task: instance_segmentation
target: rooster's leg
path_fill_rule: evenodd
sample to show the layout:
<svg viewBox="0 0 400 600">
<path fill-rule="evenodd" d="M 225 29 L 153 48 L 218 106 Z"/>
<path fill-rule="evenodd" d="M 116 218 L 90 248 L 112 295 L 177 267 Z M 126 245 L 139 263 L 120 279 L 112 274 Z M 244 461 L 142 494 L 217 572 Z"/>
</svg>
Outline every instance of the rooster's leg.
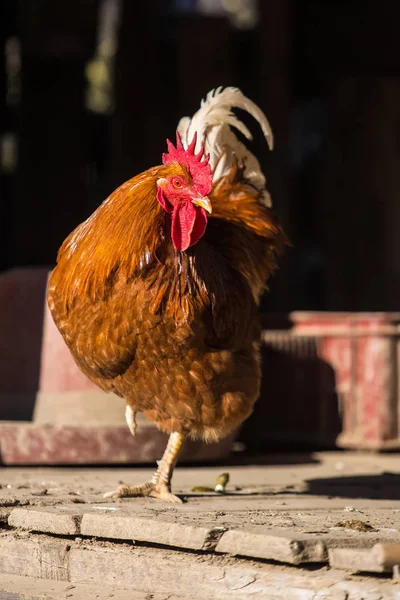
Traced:
<svg viewBox="0 0 400 600">
<path fill-rule="evenodd" d="M 174 468 L 177 461 L 178 455 L 185 438 L 183 434 L 176 432 L 172 432 L 169 438 L 167 446 L 162 458 L 158 463 L 158 467 L 151 480 L 142 484 L 134 486 L 123 485 L 119 487 L 113 492 L 109 492 L 104 495 L 105 498 L 118 498 L 140 496 L 148 496 L 157 498 L 172 503 L 181 503 L 180 499 L 171 493 L 171 481 Z"/>
</svg>

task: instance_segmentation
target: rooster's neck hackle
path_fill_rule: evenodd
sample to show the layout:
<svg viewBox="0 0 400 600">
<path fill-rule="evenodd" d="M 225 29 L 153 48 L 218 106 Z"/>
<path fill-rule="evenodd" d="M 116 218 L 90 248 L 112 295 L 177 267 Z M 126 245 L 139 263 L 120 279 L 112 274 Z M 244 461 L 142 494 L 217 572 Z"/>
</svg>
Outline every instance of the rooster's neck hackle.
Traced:
<svg viewBox="0 0 400 600">
<path fill-rule="evenodd" d="M 167 165 L 153 168 L 124 183 L 83 223 L 75 229 L 65 241 L 59 252 L 58 269 L 60 284 L 65 290 L 65 301 L 70 306 L 76 297 L 83 294 L 95 300 L 100 299 L 106 300 L 109 292 L 118 281 L 125 284 L 138 278 L 143 280 L 143 284 L 149 292 L 153 289 L 155 299 L 154 310 L 157 311 L 171 297 L 176 298 L 178 312 L 188 312 L 188 308 L 183 307 L 181 298 L 190 290 L 194 294 L 200 283 L 193 267 L 185 257 L 173 247 L 171 236 L 171 216 L 164 211 L 157 200 L 157 181 L 160 177 L 180 175 L 183 167 L 174 162 Z"/>
</svg>

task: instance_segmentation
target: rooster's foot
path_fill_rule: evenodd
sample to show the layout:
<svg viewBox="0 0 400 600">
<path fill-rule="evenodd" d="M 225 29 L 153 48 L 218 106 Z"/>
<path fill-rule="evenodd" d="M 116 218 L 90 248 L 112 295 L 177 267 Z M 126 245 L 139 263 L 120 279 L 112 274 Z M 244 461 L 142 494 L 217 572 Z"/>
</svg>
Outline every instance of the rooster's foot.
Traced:
<svg viewBox="0 0 400 600">
<path fill-rule="evenodd" d="M 120 486 L 114 491 L 105 493 L 103 497 L 117 499 L 115 498 L 136 497 L 140 496 L 143 497 L 152 497 L 171 503 L 182 503 L 182 500 L 178 497 L 171 493 L 168 485 L 161 483 L 154 483 L 150 481 L 139 485 L 134 486 L 124 485 Z"/>
</svg>

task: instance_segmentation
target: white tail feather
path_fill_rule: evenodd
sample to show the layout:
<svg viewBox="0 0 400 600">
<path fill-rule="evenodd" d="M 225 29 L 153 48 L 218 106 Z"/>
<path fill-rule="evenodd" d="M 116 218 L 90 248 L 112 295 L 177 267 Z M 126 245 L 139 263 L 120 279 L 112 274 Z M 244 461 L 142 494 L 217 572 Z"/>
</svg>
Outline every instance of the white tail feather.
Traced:
<svg viewBox="0 0 400 600">
<path fill-rule="evenodd" d="M 249 113 L 259 124 L 270 149 L 273 149 L 273 135 L 267 118 L 258 106 L 244 95 L 238 88 L 232 87 L 224 88 L 220 87 L 209 92 L 203 101 L 202 99 L 200 109 L 191 117 L 183 117 L 178 124 L 178 130 L 185 148 L 189 145 L 195 132 L 197 132 L 197 139 L 196 152 L 204 145 L 206 153 L 210 154 L 210 165 L 213 171 L 213 182 L 217 180 L 228 173 L 235 158 L 244 166 L 244 176 L 261 194 L 261 199 L 266 206 L 271 206 L 271 200 L 265 186 L 266 180 L 257 159 L 236 136 L 232 129 L 238 129 L 246 139 L 251 140 L 252 136 L 246 125 L 231 112 L 231 108 L 239 108 Z"/>
</svg>

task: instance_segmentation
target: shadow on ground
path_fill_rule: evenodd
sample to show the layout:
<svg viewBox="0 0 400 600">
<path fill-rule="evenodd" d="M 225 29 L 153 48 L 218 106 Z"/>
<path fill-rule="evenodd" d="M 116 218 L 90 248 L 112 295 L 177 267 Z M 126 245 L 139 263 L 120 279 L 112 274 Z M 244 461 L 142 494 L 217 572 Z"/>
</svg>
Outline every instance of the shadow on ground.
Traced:
<svg viewBox="0 0 400 600">
<path fill-rule="evenodd" d="M 311 495 L 319 495 L 335 497 L 371 499 L 382 500 L 400 500 L 400 474 L 388 472 L 376 475 L 359 475 L 343 477 L 327 478 L 321 478 L 306 480 L 308 488 L 307 493 Z"/>
</svg>

